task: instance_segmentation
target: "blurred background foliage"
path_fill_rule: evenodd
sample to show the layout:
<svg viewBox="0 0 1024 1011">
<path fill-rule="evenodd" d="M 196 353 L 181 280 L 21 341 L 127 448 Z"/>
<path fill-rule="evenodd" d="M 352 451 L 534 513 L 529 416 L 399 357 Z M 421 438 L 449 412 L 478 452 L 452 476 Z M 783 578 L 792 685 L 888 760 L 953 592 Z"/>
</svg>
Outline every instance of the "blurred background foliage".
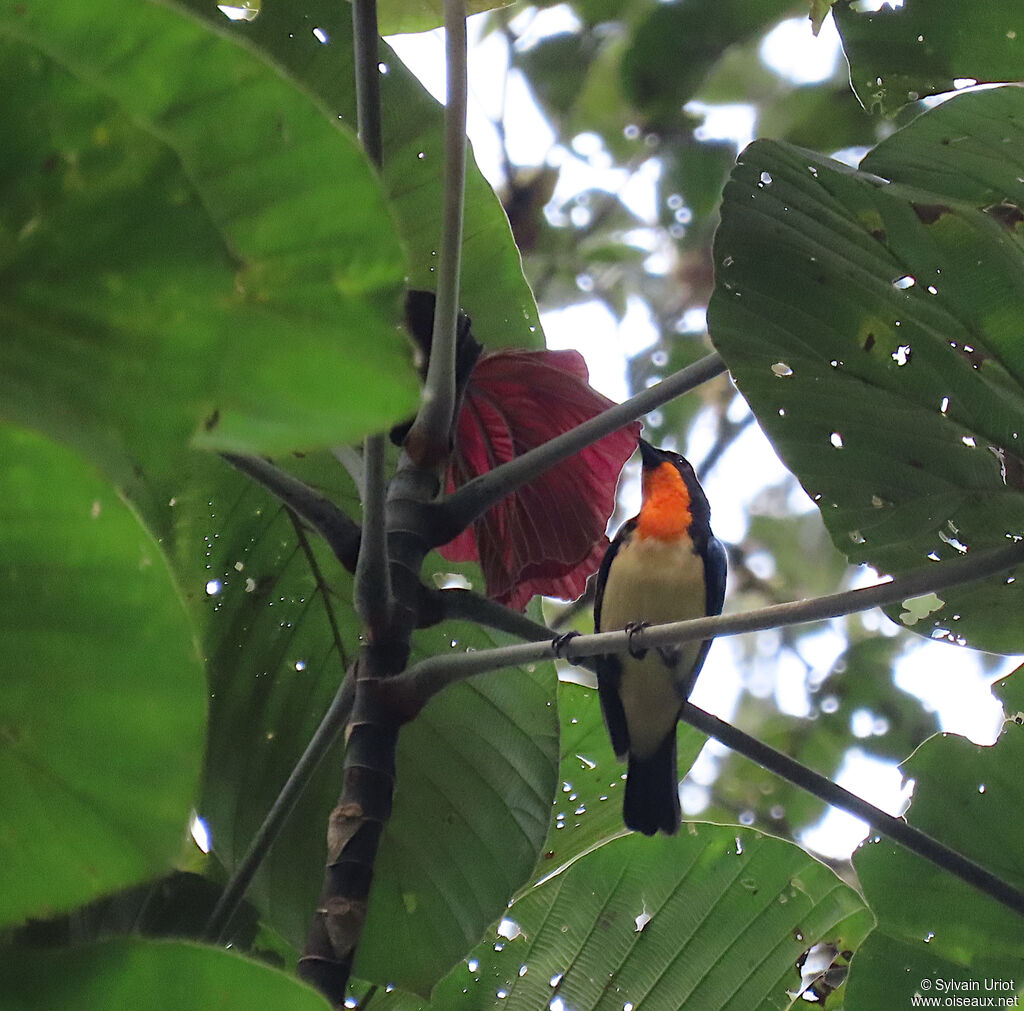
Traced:
<svg viewBox="0 0 1024 1011">
<path fill-rule="evenodd" d="M 626 363 L 626 392 L 633 393 L 709 352 L 705 313 L 715 283 L 712 250 L 722 191 L 739 150 L 755 135 L 790 142 L 855 165 L 869 149 L 926 108 L 926 101 L 910 102 L 893 119 L 868 110 L 856 93 L 831 15 L 814 38 L 805 3 L 776 0 L 695 0 L 685 3 L 595 1 L 506 7 L 481 16 L 479 43 L 488 63 L 503 46 L 506 79 L 497 86 L 511 97 L 524 85 L 544 122 L 528 127 L 549 143 L 523 144 L 522 107 L 507 98 L 492 121 L 498 154 L 488 169 L 486 151 L 494 142 L 481 127 L 474 138 L 480 162 L 503 200 L 548 334 L 602 317 Z M 924 642 L 875 613 L 756 634 L 715 644 L 694 700 L 731 714 L 736 724 L 834 779 L 840 773 L 878 803 L 898 806 L 900 778 L 894 766 L 941 726 L 991 742 L 999 723 L 999 710 L 986 685 L 1010 668 L 1005 658 Z M 645 436 L 687 453 L 708 487 L 718 534 L 727 540 L 731 564 L 728 609 L 742 610 L 856 586 L 875 577 L 871 569 L 849 566 L 830 540 L 819 514 L 794 478 L 783 470 L 746 405 L 724 376 L 646 418 Z M 823 805 L 715 745 L 708 745 L 682 791 L 689 814 L 750 825 L 797 840 L 824 817 Z M 851 848 L 859 833 L 852 820 L 833 817 L 835 832 L 809 836 L 836 859 Z M 843 8 L 843 28 L 862 49 L 870 43 L 869 15 Z M 610 530 L 635 509 L 635 489 L 626 478 L 624 500 Z M 922 689 L 919 673 L 925 666 L 946 672 Z M 590 618 L 565 616 L 584 630 Z M 935 78 L 952 86 L 953 72 Z"/>
</svg>

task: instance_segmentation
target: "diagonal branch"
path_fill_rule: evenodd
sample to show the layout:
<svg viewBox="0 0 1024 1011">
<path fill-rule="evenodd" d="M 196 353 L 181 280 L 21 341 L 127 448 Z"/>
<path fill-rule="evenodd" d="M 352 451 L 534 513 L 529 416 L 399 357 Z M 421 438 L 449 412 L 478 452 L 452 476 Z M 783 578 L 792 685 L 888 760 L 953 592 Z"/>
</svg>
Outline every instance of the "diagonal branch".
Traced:
<svg viewBox="0 0 1024 1011">
<path fill-rule="evenodd" d="M 725 371 L 725 365 L 718 353 L 714 353 L 677 372 L 651 387 L 528 452 L 466 483 L 443 501 L 431 507 L 433 545 L 437 546 L 448 542 L 477 518 L 512 492 L 563 460 Z"/>
<path fill-rule="evenodd" d="M 846 811 L 867 822 L 877 831 L 1024 916 L 1024 892 L 900 818 L 888 814 L 825 777 L 755 739 L 687 701 L 683 708 L 682 717 L 684 721 L 719 741 L 734 751 L 834 807 Z"/>
<path fill-rule="evenodd" d="M 328 498 L 263 458 L 225 453 L 222 458 L 238 470 L 251 478 L 271 493 L 322 536 L 345 569 L 351 573 L 355 573 L 361 535 L 359 526 Z"/>
<path fill-rule="evenodd" d="M 306 748 L 252 839 L 245 854 L 232 873 L 207 922 L 204 932 L 208 939 L 215 942 L 221 940 L 258 870 L 277 838 L 319 763 L 346 723 L 350 714 L 353 695 L 352 679 L 345 672 L 340 687 Z M 326 581 L 300 522 L 293 512 L 288 511 L 299 545 L 315 578 L 318 592 L 329 623 L 343 673 L 347 670 L 348 663 Z"/>
</svg>

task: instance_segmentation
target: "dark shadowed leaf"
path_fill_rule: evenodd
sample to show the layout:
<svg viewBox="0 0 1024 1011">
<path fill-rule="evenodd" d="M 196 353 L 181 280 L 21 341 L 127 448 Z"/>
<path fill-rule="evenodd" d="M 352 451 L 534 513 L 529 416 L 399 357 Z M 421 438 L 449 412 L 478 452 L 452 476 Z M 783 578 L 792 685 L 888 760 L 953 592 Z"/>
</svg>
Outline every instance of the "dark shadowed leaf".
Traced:
<svg viewBox="0 0 1024 1011">
<path fill-rule="evenodd" d="M 864 163 L 897 181 L 889 182 L 787 145 L 758 140 L 744 152 L 726 190 L 715 255 L 719 274 L 710 312 L 711 335 L 768 436 L 819 506 L 835 545 L 852 560 L 892 573 L 1006 543 L 1006 537 L 1024 534 L 1024 362 L 1018 322 L 1023 308 L 1024 234 L 1017 222 L 1024 190 L 1013 167 L 1024 163 L 1024 92 L 1008 88 L 957 98 L 915 120 Z M 1020 651 L 1020 586 L 1003 575 L 935 600 L 926 620 L 897 608 L 902 624 L 924 635 L 998 651 Z M 926 175 L 939 181 L 967 175 L 974 183 L 957 183 L 961 196 L 913 188 Z M 1008 142 L 991 143 L 999 123 Z M 945 166 L 940 172 L 926 166 L 930 156 Z M 997 205 L 990 204 L 991 187 L 1002 192 Z M 957 143 L 935 144 L 936 131 Z"/>
<path fill-rule="evenodd" d="M 324 1011 L 328 1006 L 324 998 L 292 976 L 228 951 L 182 942 L 120 938 L 66 949 L 5 949 L 0 952 L 0 976 L 4 980 L 3 1007 L 9 1011 L 36 1011 L 40 1008 L 73 1008 L 85 1009 L 144 1008 L 148 1011 L 180 1011 L 184 1008 L 250 1011 L 254 1008 L 287 1009 L 291 1011 Z"/>
<path fill-rule="evenodd" d="M 182 847 L 200 766 L 207 695 L 193 636 L 161 551 L 110 487 L 73 453 L 33 434 L 0 427 L 0 638 L 5 667 L 0 682 L 0 790 L 4 802 L 0 837 L 0 919 L 9 926 L 28 916 L 44 918 L 164 872 Z"/>
<path fill-rule="evenodd" d="M 604 527 L 612 511 L 619 472 L 636 447 L 640 426 L 638 421 L 593 444 L 505 498 L 441 551 L 442 556 L 455 561 L 481 561 L 489 596 L 521 611 L 537 593 L 572 600 L 582 594 L 587 578 L 597 570 L 608 543 Z M 589 386 L 586 365 L 578 351 L 560 351 L 504 351 L 482 356 L 470 378 L 458 423 L 455 450 L 449 472 L 449 489 L 456 488 L 604 411 L 612 402 Z"/>
<path fill-rule="evenodd" d="M 678 118 L 679 109 L 696 93 L 716 62 L 729 47 L 750 37 L 774 20 L 782 18 L 794 5 L 789 0 L 694 0 L 686 3 L 666 3 L 655 5 L 634 30 L 631 44 L 622 59 L 623 90 L 645 118 L 647 125 L 655 129 Z"/>
<path fill-rule="evenodd" d="M 851 83 L 867 109 L 881 108 L 886 113 L 925 96 L 953 90 L 957 83 L 1019 81 L 1024 75 L 1024 8 L 1015 0 L 986 0 L 982 3 L 963 3 L 958 0 L 916 0 L 896 6 L 887 4 L 877 11 L 861 11 L 857 2 L 838 0 L 833 9 L 851 67 Z"/>
</svg>

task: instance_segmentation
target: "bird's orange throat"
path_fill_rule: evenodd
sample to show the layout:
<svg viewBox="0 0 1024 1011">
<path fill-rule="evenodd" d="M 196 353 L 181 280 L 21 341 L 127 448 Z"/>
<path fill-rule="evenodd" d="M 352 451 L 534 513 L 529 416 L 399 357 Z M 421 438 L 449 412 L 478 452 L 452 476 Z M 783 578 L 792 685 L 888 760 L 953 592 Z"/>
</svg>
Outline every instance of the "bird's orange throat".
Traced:
<svg viewBox="0 0 1024 1011">
<path fill-rule="evenodd" d="M 652 470 L 645 470 L 642 477 L 643 501 L 637 520 L 636 533 L 642 538 L 648 537 L 663 540 L 674 540 L 688 533 L 692 520 L 690 507 L 691 501 L 689 490 L 679 470 L 671 462 L 664 462 Z"/>
</svg>

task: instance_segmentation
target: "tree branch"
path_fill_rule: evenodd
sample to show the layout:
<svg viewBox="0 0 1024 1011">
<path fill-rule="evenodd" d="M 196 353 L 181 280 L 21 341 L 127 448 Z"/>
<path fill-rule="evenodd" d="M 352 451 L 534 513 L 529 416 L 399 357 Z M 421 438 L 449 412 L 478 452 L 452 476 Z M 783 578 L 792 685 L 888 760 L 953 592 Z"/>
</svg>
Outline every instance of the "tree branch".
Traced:
<svg viewBox="0 0 1024 1011">
<path fill-rule="evenodd" d="M 446 44 L 447 92 L 444 123 L 445 151 L 442 231 L 440 239 L 436 299 L 431 348 L 420 408 L 404 444 L 411 458 L 420 466 L 435 466 L 447 459 L 456 407 L 456 344 L 459 298 L 467 141 L 466 124 L 468 93 L 466 15 L 465 0 L 444 0 Z"/>
<path fill-rule="evenodd" d="M 651 387 L 528 452 L 468 482 L 441 502 L 431 506 L 433 545 L 438 546 L 449 541 L 477 518 L 512 492 L 563 460 L 657 408 L 725 371 L 725 365 L 718 353 L 714 353 L 677 372 Z"/>
<path fill-rule="evenodd" d="M 866 821 L 877 831 L 1024 916 L 1024 892 L 998 877 L 980 865 L 899 818 L 890 815 L 828 779 L 690 703 L 685 702 L 681 719 L 771 772 L 836 808 L 846 811 Z"/>
<path fill-rule="evenodd" d="M 207 922 L 205 934 L 209 940 L 215 942 L 221 939 L 258 870 L 280 832 L 317 767 L 347 722 L 352 706 L 353 690 L 351 677 L 345 676 L 323 718 L 253 838 L 246 853 L 229 880 Z"/>
<path fill-rule="evenodd" d="M 448 684 L 494 669 L 551 659 L 557 656 L 572 661 L 580 657 L 625 653 L 631 644 L 638 650 L 831 618 L 893 603 L 977 580 L 1024 563 L 1024 542 L 916 569 L 875 585 L 806 600 L 773 605 L 746 612 L 650 626 L 631 634 L 621 631 L 575 637 L 556 650 L 551 643 L 532 642 L 453 656 L 431 657 L 412 666 L 396 679 L 396 687 L 422 704 Z"/>
<path fill-rule="evenodd" d="M 532 620 L 521 613 L 471 590 L 451 588 L 433 591 L 431 595 L 437 603 L 440 614 L 438 621 L 447 619 L 472 621 L 528 641 L 550 641 L 553 636 L 552 630 L 543 624 Z"/>
<path fill-rule="evenodd" d="M 224 460 L 259 484 L 276 497 L 322 536 L 345 569 L 351 573 L 356 571 L 361 535 L 359 526 L 328 498 L 268 461 L 258 457 L 221 453 Z"/>
<path fill-rule="evenodd" d="M 358 135 L 364 150 L 375 166 L 380 168 L 383 160 L 379 57 L 379 38 L 376 0 L 354 0 L 352 13 L 354 66 Z"/>
<path fill-rule="evenodd" d="M 363 528 L 355 575 L 354 600 L 356 611 L 370 635 L 376 638 L 386 634 L 392 611 L 392 599 L 385 519 L 386 478 L 385 469 L 387 443 L 383 434 L 366 436 L 364 455 Z"/>
</svg>

